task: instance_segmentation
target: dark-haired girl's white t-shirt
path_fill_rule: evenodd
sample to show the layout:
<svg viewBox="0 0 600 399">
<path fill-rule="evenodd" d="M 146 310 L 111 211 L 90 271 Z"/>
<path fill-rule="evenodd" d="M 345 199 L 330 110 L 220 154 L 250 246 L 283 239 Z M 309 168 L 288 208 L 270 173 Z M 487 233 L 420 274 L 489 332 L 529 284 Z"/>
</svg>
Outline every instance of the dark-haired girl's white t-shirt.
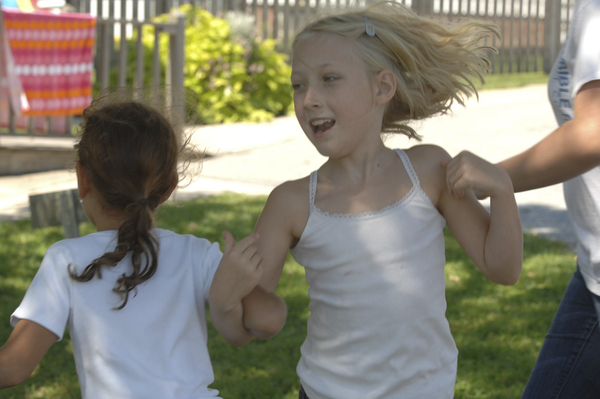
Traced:
<svg viewBox="0 0 600 399">
<path fill-rule="evenodd" d="M 22 302 L 10 318 L 13 326 L 21 319 L 34 321 L 52 332 L 62 339 L 65 327 L 69 327 L 75 361 L 83 399 L 141 398 L 148 399 L 218 397 L 218 391 L 208 388 L 214 378 L 207 348 L 206 308 L 210 285 L 222 255 L 217 244 L 189 235 L 179 235 L 167 230 L 155 229 L 160 244 L 160 252 L 156 274 L 130 294 L 128 304 L 121 310 L 112 309 L 121 304 L 121 298 L 112 290 L 117 279 L 124 273 L 129 273 L 131 265 L 127 258 L 113 268 L 102 268 L 102 279 L 96 277 L 88 282 L 77 282 L 70 277 L 67 270 L 68 264 L 80 271 L 102 254 L 115 248 L 116 231 L 99 232 L 78 238 L 60 241 L 50 247 Z"/>
</svg>

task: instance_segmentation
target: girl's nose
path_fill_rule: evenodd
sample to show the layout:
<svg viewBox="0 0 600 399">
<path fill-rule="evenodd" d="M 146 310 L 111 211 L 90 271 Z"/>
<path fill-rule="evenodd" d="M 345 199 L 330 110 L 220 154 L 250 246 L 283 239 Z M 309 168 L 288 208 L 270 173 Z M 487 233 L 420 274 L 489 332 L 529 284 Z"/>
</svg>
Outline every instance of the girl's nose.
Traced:
<svg viewBox="0 0 600 399">
<path fill-rule="evenodd" d="M 305 108 L 313 108 L 321 106 L 321 101 L 319 93 L 314 87 L 310 87 L 306 89 L 306 90 L 303 104 Z"/>
</svg>

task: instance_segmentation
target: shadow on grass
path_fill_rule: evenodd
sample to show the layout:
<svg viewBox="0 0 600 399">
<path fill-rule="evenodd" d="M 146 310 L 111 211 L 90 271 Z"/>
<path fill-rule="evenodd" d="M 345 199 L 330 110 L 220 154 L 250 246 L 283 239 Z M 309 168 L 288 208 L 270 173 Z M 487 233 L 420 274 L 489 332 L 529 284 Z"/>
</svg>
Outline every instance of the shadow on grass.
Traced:
<svg viewBox="0 0 600 399">
<path fill-rule="evenodd" d="M 566 209 L 559 209 L 542 205 L 526 205 L 518 207 L 522 224 L 525 231 L 532 234 L 547 238 L 551 240 L 564 242 L 571 251 L 576 251 L 576 238 L 574 230 L 567 213 Z"/>
<path fill-rule="evenodd" d="M 565 245 L 530 235 L 525 236 L 523 271 L 518 283 L 513 286 L 502 286 L 490 282 L 476 268 L 447 232 L 447 314 L 459 352 L 459 367 L 456 389 L 456 398 L 520 398 L 561 298 L 575 268 L 574 255 L 566 249 Z"/>
<path fill-rule="evenodd" d="M 51 244 L 63 238 L 63 232 L 61 228 L 32 229 L 30 221 L 0 222 L 0 344 L 4 344 L 13 329 L 9 324 L 10 316 L 19 304 L 39 266 L 46 250 Z M 67 331 L 63 340 L 53 345 L 27 382 L 11 389 L 0 391 L 0 399 L 48 398 L 53 399 L 73 399 L 81 397 L 74 364 L 69 335 Z"/>
</svg>

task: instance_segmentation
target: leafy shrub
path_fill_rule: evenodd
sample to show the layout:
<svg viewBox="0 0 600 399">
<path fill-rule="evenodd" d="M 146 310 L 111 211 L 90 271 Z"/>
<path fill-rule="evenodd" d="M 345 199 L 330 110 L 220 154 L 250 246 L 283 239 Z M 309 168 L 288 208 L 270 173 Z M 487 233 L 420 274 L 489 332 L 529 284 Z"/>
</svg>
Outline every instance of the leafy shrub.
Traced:
<svg viewBox="0 0 600 399">
<path fill-rule="evenodd" d="M 252 36 L 234 34 L 229 23 L 225 20 L 214 16 L 205 10 L 188 4 L 178 8 L 186 17 L 185 45 L 184 86 L 198 97 L 198 112 L 202 123 L 214 123 L 244 121 L 263 121 L 286 114 L 292 105 L 291 86 L 289 79 L 291 71 L 290 66 L 286 63 L 288 56 L 275 50 L 276 42 L 272 40 L 260 41 Z M 152 74 L 152 60 L 154 48 L 154 27 L 145 25 L 142 35 L 145 63 L 144 83 L 150 86 Z M 135 71 L 135 44 L 136 40 L 135 34 L 130 42 L 128 80 L 132 82 Z M 163 72 L 168 58 L 168 35 L 161 35 L 159 51 Z M 168 21 L 169 15 L 160 15 L 155 21 L 164 23 Z"/>
</svg>

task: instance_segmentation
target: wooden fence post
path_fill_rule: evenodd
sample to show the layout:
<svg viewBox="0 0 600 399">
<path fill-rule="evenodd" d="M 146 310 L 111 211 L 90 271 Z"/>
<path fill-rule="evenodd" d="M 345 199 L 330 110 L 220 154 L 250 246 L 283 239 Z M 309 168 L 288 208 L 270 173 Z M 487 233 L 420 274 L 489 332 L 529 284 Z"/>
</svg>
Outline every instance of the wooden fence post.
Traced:
<svg viewBox="0 0 600 399">
<path fill-rule="evenodd" d="M 59 199 L 60 207 L 59 205 L 61 223 L 64 229 L 65 238 L 75 238 L 80 236 L 79 224 L 76 212 L 76 204 L 70 191 L 64 191 L 59 193 Z"/>
<path fill-rule="evenodd" d="M 558 56 L 561 46 L 560 36 L 561 32 L 561 1 L 553 0 L 546 0 L 545 5 L 544 32 L 544 43 L 543 66 L 544 72 L 550 73 L 552 67 Z"/>
<path fill-rule="evenodd" d="M 65 238 L 75 238 L 80 236 L 79 223 L 88 220 L 79 202 L 78 193 L 77 189 L 47 193 L 29 196 L 29 200 L 31 212 L 31 222 L 33 228 L 62 225 L 64 228 Z"/>
<path fill-rule="evenodd" d="M 183 128 L 185 121 L 185 100 L 184 77 L 185 55 L 185 33 L 186 17 L 180 10 L 174 10 L 170 16 L 171 23 L 174 25 L 169 33 L 170 37 L 170 43 L 169 47 L 170 55 L 168 65 L 170 69 L 168 77 L 169 81 L 169 85 L 168 89 L 170 92 L 167 100 L 172 113 L 171 117 L 176 121 L 176 125 L 182 129 L 178 134 L 183 135 Z"/>
<path fill-rule="evenodd" d="M 411 7 L 417 14 L 422 15 L 433 15 L 433 0 L 413 0 L 411 6 Z"/>
</svg>

